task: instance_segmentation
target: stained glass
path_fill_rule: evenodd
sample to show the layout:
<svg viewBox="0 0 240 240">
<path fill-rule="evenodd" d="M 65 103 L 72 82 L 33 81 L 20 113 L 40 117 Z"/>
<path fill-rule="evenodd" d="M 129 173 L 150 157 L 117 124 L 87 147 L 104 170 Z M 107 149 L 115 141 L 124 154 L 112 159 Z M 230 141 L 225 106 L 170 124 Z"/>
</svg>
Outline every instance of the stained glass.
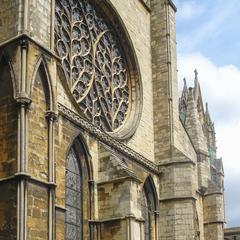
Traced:
<svg viewBox="0 0 240 240">
<path fill-rule="evenodd" d="M 66 180 L 65 184 L 66 184 L 65 188 L 66 214 L 65 218 L 66 224 L 66 239 L 69 240 L 81 240 L 82 238 L 82 231 L 81 200 L 81 178 L 80 171 L 77 158 L 73 150 L 71 150 L 69 154 L 67 159 L 66 174 Z"/>
<path fill-rule="evenodd" d="M 150 215 L 151 211 L 149 202 L 147 197 L 146 194 L 145 189 L 142 194 L 142 201 L 141 206 L 142 204 L 142 216 L 145 221 L 144 226 L 144 230 L 145 240 L 150 240 Z"/>
<path fill-rule="evenodd" d="M 109 23 L 105 19 L 97 8 L 87 0 L 56 0 L 56 6 L 55 29 L 55 40 L 56 52 L 61 59 L 63 69 L 68 80 L 68 84 L 75 99 L 88 119 L 103 130 L 108 132 L 112 132 L 118 129 L 123 123 L 127 116 L 129 109 L 129 102 L 131 91 L 129 74 L 121 45 L 119 42 L 119 38 Z"/>
</svg>

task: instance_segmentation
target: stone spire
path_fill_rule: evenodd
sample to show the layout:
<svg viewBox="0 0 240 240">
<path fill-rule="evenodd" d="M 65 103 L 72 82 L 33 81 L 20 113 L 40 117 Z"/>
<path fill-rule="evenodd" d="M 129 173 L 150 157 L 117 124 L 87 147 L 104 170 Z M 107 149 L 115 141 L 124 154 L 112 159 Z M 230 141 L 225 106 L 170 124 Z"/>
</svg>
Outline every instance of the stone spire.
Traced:
<svg viewBox="0 0 240 240">
<path fill-rule="evenodd" d="M 197 100 L 199 95 L 200 87 L 200 85 L 198 79 L 198 72 L 196 68 L 194 71 L 195 76 L 194 81 L 194 96 L 195 100 Z"/>
<path fill-rule="evenodd" d="M 206 135 L 208 142 L 208 147 L 215 151 L 216 151 L 216 143 L 215 130 L 214 123 L 212 122 L 208 107 L 208 103 L 206 103 L 206 109 L 204 117 L 205 117 L 205 129 Z"/>
<path fill-rule="evenodd" d="M 196 150 L 202 152 L 207 153 L 208 149 L 207 148 L 206 142 L 206 138 L 205 138 L 201 122 L 199 118 L 199 112 L 198 114 L 197 104 L 195 100 L 194 94 L 194 90 L 196 89 L 190 88 L 189 87 L 189 92 L 188 96 L 187 107 L 185 123 L 185 127 L 193 143 Z"/>
<path fill-rule="evenodd" d="M 204 123 L 204 109 L 202 97 L 200 85 L 198 77 L 198 72 L 196 68 L 194 71 L 195 76 L 194 83 L 194 99 L 196 103 L 197 109 L 199 113 L 199 115 L 201 122 L 202 126 Z"/>
<path fill-rule="evenodd" d="M 188 89 L 187 84 L 185 76 L 183 79 L 184 85 L 183 86 L 182 97 L 186 98 L 188 94 Z"/>
<path fill-rule="evenodd" d="M 205 109 L 206 109 L 205 113 L 205 117 L 206 123 L 210 125 L 211 123 L 212 125 L 212 121 L 210 116 L 208 107 L 208 103 L 206 101 L 206 105 Z"/>
<path fill-rule="evenodd" d="M 184 83 L 182 92 L 181 96 L 179 100 L 179 110 L 180 118 L 183 123 L 185 122 L 185 118 L 187 105 L 188 93 L 188 89 L 186 79 L 185 77 L 183 80 Z"/>
</svg>

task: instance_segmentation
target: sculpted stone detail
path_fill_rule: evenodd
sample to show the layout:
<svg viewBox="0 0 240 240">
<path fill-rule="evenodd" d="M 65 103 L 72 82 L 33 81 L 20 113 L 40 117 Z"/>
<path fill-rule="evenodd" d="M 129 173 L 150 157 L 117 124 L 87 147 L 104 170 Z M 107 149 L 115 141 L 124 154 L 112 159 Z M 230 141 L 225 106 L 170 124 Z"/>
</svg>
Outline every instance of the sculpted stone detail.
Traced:
<svg viewBox="0 0 240 240">
<path fill-rule="evenodd" d="M 115 150 L 121 153 L 126 156 L 130 160 L 131 160 L 148 169 L 153 173 L 157 175 L 161 173 L 158 169 L 157 165 L 146 158 L 140 154 L 131 149 L 121 142 L 112 137 L 108 134 L 101 131 L 99 128 L 88 122 L 72 111 L 66 107 L 59 103 L 58 104 L 58 109 L 59 113 L 63 115 L 64 117 L 73 122 L 88 132 L 93 136 L 97 138 L 100 141 L 104 143 L 114 150 Z"/>
<path fill-rule="evenodd" d="M 126 119 L 130 108 L 129 106 L 131 97 L 130 75 L 126 63 L 121 45 L 116 38 L 118 38 L 115 32 L 97 9 L 87 0 L 56 0 L 55 30 L 55 40 L 56 52 L 62 60 L 62 66 L 70 89 L 75 99 L 88 119 L 103 130 L 107 132 L 113 132 L 120 128 Z"/>
</svg>

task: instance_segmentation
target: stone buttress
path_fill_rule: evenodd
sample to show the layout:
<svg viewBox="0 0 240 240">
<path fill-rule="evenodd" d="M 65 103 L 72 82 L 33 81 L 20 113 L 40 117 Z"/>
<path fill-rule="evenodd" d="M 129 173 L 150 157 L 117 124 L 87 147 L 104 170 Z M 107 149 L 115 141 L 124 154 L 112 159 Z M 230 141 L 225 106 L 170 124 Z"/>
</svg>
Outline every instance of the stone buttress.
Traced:
<svg viewBox="0 0 240 240">
<path fill-rule="evenodd" d="M 0 240 L 63 240 L 67 239 L 116 240 L 179 240 L 188 239 L 222 240 L 224 215 L 223 194 L 223 173 L 222 160 L 216 158 L 215 130 L 208 111 L 203 108 L 199 84 L 196 78 L 194 89 L 188 89 L 185 83 L 179 107 L 177 71 L 175 15 L 176 8 L 171 0 L 68 0 L 17 0 L 1 2 L 0 17 L 0 232 Z"/>
</svg>

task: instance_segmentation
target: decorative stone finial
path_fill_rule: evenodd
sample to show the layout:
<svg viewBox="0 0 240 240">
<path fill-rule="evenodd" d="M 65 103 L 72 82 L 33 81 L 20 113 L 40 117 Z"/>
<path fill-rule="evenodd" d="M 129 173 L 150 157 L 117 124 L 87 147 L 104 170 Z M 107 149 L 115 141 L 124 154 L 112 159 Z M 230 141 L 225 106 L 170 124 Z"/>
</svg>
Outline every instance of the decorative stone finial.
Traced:
<svg viewBox="0 0 240 240">
<path fill-rule="evenodd" d="M 185 77 L 183 78 L 184 86 L 186 86 L 186 78 Z"/>
<path fill-rule="evenodd" d="M 194 71 L 195 75 L 195 79 L 198 79 L 198 72 L 196 68 Z"/>
</svg>

